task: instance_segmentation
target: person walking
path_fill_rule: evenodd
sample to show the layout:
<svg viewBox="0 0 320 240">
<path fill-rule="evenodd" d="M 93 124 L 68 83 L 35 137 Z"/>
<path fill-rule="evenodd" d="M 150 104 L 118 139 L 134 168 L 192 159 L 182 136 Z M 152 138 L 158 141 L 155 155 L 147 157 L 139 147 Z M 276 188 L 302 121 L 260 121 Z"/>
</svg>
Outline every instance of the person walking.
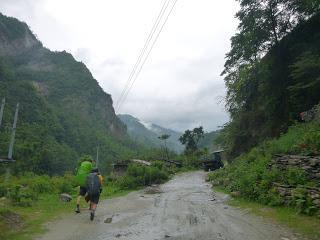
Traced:
<svg viewBox="0 0 320 240">
<path fill-rule="evenodd" d="M 80 166 L 77 171 L 76 178 L 76 179 L 78 186 L 80 186 L 78 197 L 77 196 L 76 208 L 75 212 L 78 213 L 80 213 L 80 203 L 81 197 L 85 197 L 87 193 L 87 189 L 86 182 L 87 177 L 90 173 L 92 169 L 93 165 L 92 164 L 93 161 L 91 157 L 87 156 L 89 157 L 84 158 L 81 163 Z"/>
<path fill-rule="evenodd" d="M 102 189 L 103 178 L 100 173 L 98 169 L 99 168 L 93 168 L 91 172 L 87 177 L 87 186 L 86 184 L 87 190 L 87 200 L 90 201 L 90 220 L 93 221 L 95 214 L 95 213 Z"/>
</svg>

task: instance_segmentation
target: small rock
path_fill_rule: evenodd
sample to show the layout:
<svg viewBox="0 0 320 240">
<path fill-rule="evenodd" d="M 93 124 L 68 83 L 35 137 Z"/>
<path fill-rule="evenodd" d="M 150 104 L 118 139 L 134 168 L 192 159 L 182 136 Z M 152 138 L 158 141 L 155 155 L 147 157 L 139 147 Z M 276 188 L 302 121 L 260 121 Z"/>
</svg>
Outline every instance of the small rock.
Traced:
<svg viewBox="0 0 320 240">
<path fill-rule="evenodd" d="M 60 194 L 60 200 L 64 202 L 69 202 L 73 199 L 72 198 L 69 194 L 65 193 L 61 193 L 63 194 Z"/>
<path fill-rule="evenodd" d="M 112 223 L 112 218 L 110 216 L 108 219 L 107 217 L 104 221 L 104 223 L 109 223 L 107 224 Z"/>
<path fill-rule="evenodd" d="M 226 206 L 224 206 L 224 209 L 228 209 L 228 207 Z"/>
</svg>

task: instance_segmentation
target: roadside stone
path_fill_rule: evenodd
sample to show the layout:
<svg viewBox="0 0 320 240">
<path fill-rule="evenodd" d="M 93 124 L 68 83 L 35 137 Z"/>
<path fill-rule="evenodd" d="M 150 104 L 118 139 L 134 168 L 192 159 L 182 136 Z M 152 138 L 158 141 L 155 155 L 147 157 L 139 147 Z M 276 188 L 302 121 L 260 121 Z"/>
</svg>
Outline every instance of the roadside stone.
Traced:
<svg viewBox="0 0 320 240">
<path fill-rule="evenodd" d="M 70 202 L 72 200 L 72 196 L 70 196 L 70 195 L 66 193 L 62 193 L 61 195 L 60 193 L 60 200 L 64 202 Z"/>
<path fill-rule="evenodd" d="M 104 222 L 105 223 L 110 224 L 108 223 L 112 223 L 112 217 L 109 217 L 105 219 Z"/>
</svg>

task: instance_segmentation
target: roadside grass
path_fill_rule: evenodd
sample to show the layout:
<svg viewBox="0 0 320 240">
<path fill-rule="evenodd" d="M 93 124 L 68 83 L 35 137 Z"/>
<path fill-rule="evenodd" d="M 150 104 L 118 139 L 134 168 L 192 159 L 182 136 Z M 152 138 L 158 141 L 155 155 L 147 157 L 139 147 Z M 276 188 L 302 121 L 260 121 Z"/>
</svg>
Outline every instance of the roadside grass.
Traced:
<svg viewBox="0 0 320 240">
<path fill-rule="evenodd" d="M 44 223 L 54 220 L 61 217 L 65 214 L 69 214 L 73 212 L 75 208 L 77 194 L 72 195 L 73 198 L 71 202 L 62 202 L 59 198 L 59 194 L 44 194 L 29 207 L 13 206 L 4 201 L 1 201 L 0 206 L 0 239 L 15 240 L 31 240 L 34 236 L 45 232 L 46 230 Z M 104 190 L 101 195 L 101 200 L 123 196 L 137 189 L 127 190 L 123 190 L 115 184 L 111 183 L 105 185 Z M 6 223 L 5 215 L 9 214 L 13 214 L 22 218 L 20 219 L 9 219 Z M 82 199 L 81 204 L 81 208 L 87 208 L 88 204 Z"/>
<path fill-rule="evenodd" d="M 11 176 L 10 181 L 4 181 L 4 176 L 0 177 L 0 215 L 0 239 L 17 240 L 31 240 L 35 235 L 40 234 L 46 231 L 44 224 L 64 215 L 72 213 L 75 210 L 78 188 L 74 188 L 75 184 L 73 175 L 69 173 L 63 176 L 57 177 L 41 176 L 30 173 L 26 173 L 18 177 Z M 135 164 L 130 165 L 125 175 L 114 179 L 110 178 L 104 185 L 100 200 L 123 196 L 133 191 L 139 190 L 146 186 L 153 184 L 159 184 L 168 181 L 178 170 L 173 168 L 168 168 L 161 162 L 153 162 L 152 166 L 148 167 Z M 60 193 L 69 193 L 73 198 L 71 202 L 62 202 L 59 198 Z M 83 199 L 80 207 L 84 209 L 89 208 Z"/>
<path fill-rule="evenodd" d="M 248 209 L 252 213 L 256 215 L 264 217 L 271 220 L 275 223 L 280 224 L 286 226 L 291 229 L 295 232 L 302 235 L 307 237 L 313 240 L 317 240 L 320 239 L 320 219 L 313 216 L 302 215 L 297 213 L 294 209 L 286 207 L 272 207 L 261 204 L 255 202 L 251 202 L 247 200 L 240 198 L 234 198 L 230 200 L 229 199 L 228 204 L 232 206 L 244 209 Z M 218 191 L 217 188 L 213 188 Z M 225 193 L 225 191 L 221 191 Z"/>
</svg>

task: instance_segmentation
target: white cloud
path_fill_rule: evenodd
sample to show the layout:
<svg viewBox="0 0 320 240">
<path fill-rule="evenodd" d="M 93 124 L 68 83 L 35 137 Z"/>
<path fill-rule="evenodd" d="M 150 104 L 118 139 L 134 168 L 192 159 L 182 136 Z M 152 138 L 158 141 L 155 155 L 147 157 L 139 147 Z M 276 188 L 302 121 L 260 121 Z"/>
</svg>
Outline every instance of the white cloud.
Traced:
<svg viewBox="0 0 320 240">
<path fill-rule="evenodd" d="M 219 102 L 219 96 L 223 98 L 225 91 L 223 80 L 220 74 L 223 68 L 225 54 L 229 49 L 230 43 L 229 39 L 236 30 L 237 21 L 233 18 L 238 6 L 235 0 L 214 1 L 210 0 L 179 0 L 148 60 L 120 112 L 131 114 L 144 121 L 153 122 L 163 126 L 181 130 L 194 127 L 200 124 L 204 126 L 206 130 L 213 130 L 228 120 L 228 116 Z M 105 91 L 112 95 L 114 102 L 117 101 L 162 4 L 162 0 L 89 0 L 0 0 L 0 6 L 2 13 L 19 18 L 28 24 L 45 46 L 53 50 L 65 50 L 70 52 L 79 60 L 86 64 Z"/>
</svg>

